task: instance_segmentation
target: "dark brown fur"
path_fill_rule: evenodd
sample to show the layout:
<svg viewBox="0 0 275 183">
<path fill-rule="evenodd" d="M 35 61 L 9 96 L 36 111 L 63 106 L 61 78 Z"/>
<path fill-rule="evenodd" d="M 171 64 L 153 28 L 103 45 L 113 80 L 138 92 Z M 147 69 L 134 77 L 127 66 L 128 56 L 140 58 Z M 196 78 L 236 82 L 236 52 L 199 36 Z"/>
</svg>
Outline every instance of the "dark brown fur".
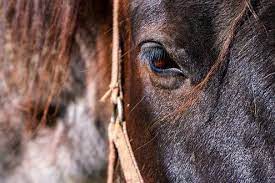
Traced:
<svg viewBox="0 0 275 183">
<path fill-rule="evenodd" d="M 274 77 L 265 80 L 265 75 L 271 75 L 274 71 L 274 46 L 272 33 L 274 28 L 274 4 L 268 1 L 234 1 L 230 2 L 220 1 L 141 1 L 135 0 L 128 3 L 125 17 L 130 17 L 122 27 L 123 45 L 124 50 L 131 50 L 124 61 L 126 119 L 130 133 L 131 141 L 141 170 L 146 181 L 153 182 L 157 180 L 161 182 L 248 182 L 273 181 L 274 157 L 274 143 L 273 139 L 274 129 L 274 110 L 268 107 L 274 105 Z M 148 65 L 149 60 L 141 60 L 142 51 L 140 47 L 147 42 L 158 42 L 181 67 L 189 71 L 184 80 L 178 80 L 179 85 L 167 87 L 169 81 L 173 81 L 174 77 L 162 77 L 152 71 Z M 269 131 L 261 131 L 269 125 Z M 247 136 L 256 140 L 252 142 L 248 140 Z M 269 96 L 261 96 L 264 92 Z M 126 26 L 130 31 L 123 30 Z M 260 107 L 261 111 L 254 109 Z M 273 8 L 273 12 L 268 10 Z M 250 146 L 254 147 L 253 151 Z"/>
</svg>

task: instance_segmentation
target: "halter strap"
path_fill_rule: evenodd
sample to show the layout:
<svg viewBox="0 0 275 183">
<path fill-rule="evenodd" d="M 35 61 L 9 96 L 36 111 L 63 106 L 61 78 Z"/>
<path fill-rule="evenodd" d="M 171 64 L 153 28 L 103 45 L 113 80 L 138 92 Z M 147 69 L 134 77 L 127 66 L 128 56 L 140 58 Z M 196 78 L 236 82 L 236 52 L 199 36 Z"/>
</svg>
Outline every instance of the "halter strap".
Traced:
<svg viewBox="0 0 275 183">
<path fill-rule="evenodd" d="M 112 73 L 111 80 L 110 89 L 107 93 L 111 94 L 111 101 L 113 105 L 113 113 L 110 124 L 108 129 L 109 143 L 109 150 L 108 173 L 108 177 L 107 182 L 112 183 L 114 180 L 114 171 L 116 163 L 116 159 L 118 158 L 126 181 L 128 183 L 142 183 L 144 182 L 141 175 L 134 156 L 129 139 L 126 128 L 126 122 L 122 119 L 124 118 L 123 99 L 122 84 L 121 79 L 122 73 L 121 52 L 119 44 L 119 0 L 113 0 L 113 36 L 112 59 Z"/>
</svg>

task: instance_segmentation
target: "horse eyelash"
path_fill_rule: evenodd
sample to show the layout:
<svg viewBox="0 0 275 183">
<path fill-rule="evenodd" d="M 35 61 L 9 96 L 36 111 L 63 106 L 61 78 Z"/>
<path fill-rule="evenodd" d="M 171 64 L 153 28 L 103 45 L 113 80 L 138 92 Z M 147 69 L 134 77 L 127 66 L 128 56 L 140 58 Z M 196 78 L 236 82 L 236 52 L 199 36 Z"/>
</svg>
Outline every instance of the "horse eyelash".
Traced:
<svg viewBox="0 0 275 183">
<path fill-rule="evenodd" d="M 164 59 L 169 59 L 169 57 L 167 53 L 164 49 L 156 47 L 152 48 L 146 48 L 142 51 L 141 55 L 141 59 L 143 62 L 146 61 L 152 62 L 153 60 Z"/>
</svg>

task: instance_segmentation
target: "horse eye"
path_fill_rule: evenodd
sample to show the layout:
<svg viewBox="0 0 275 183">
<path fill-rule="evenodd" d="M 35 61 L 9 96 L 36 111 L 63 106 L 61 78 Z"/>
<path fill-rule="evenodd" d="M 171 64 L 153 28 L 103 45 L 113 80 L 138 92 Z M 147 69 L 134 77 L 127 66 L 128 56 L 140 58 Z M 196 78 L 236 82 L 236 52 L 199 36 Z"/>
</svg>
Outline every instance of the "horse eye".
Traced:
<svg viewBox="0 0 275 183">
<path fill-rule="evenodd" d="M 162 46 L 155 43 L 149 43 L 151 44 L 145 46 L 141 48 L 141 60 L 146 62 L 149 66 L 152 71 L 158 74 L 164 74 L 175 75 L 173 74 L 180 75 L 178 74 L 182 75 L 183 74 L 176 62 L 169 56 L 167 52 Z"/>
</svg>

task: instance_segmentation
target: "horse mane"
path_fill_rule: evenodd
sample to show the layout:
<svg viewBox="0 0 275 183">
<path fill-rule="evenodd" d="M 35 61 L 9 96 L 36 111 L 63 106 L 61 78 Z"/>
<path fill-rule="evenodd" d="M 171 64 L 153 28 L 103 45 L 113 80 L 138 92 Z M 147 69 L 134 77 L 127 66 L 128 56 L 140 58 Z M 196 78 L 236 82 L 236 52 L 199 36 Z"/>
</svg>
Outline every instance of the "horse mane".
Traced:
<svg viewBox="0 0 275 183">
<path fill-rule="evenodd" d="M 2 105 L 7 106 L 7 110 L 13 108 L 24 116 L 22 121 L 24 122 L 28 129 L 32 130 L 36 128 L 40 122 L 45 125 L 51 101 L 55 98 L 57 98 L 66 79 L 74 32 L 75 32 L 78 13 L 80 6 L 80 0 L 60 0 L 56 1 L 50 0 L 4 0 L 0 2 L 0 41 L 3 43 L 0 47 L 0 59 L 1 63 L 0 72 L 0 77 L 3 81 L 5 86 L 5 91 L 0 92 L 0 97 L 5 98 L 5 101 L 1 101 Z M 38 118 L 38 113 L 41 113 Z M 20 115 L 18 114 L 10 114 L 13 115 Z"/>
</svg>

